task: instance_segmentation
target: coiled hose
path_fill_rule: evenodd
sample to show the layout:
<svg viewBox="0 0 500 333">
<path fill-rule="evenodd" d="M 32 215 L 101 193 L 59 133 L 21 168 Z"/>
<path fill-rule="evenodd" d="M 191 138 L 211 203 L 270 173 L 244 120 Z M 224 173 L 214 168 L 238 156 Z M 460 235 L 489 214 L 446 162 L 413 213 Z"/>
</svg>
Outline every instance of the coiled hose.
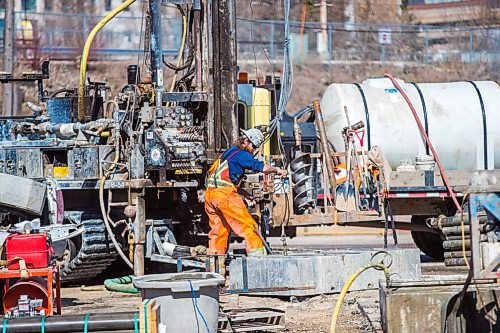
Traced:
<svg viewBox="0 0 500 333">
<path fill-rule="evenodd" d="M 106 171 L 100 181 L 99 188 L 99 199 L 102 216 L 107 230 L 110 237 L 117 251 L 126 264 L 132 269 L 134 268 L 130 260 L 126 257 L 121 248 L 117 242 L 112 229 L 111 228 L 110 223 L 108 219 L 104 203 L 104 185 L 106 180 L 114 169 L 119 159 L 120 151 L 120 147 L 119 138 L 116 138 L 117 142 L 115 145 L 115 156 L 113 161 L 110 166 Z"/>
<path fill-rule="evenodd" d="M 118 278 L 107 279 L 104 281 L 104 285 L 107 290 L 110 291 L 126 293 L 135 294 L 140 293 L 140 291 L 135 288 L 132 283 L 133 275 L 130 275 Z"/>
</svg>

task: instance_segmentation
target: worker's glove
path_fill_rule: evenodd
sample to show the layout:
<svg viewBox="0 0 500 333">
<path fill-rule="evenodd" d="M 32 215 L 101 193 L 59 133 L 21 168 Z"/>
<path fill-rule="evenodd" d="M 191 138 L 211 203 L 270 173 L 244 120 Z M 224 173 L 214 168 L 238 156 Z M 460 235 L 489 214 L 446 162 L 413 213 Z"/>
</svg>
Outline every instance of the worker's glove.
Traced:
<svg viewBox="0 0 500 333">
<path fill-rule="evenodd" d="M 287 176 L 287 171 L 284 169 L 277 169 L 276 174 L 280 176 L 285 177 Z"/>
<path fill-rule="evenodd" d="M 191 256 L 194 257 L 195 257 L 202 261 L 205 261 L 206 257 L 208 251 L 206 247 L 202 245 L 197 245 L 199 246 L 193 247 L 191 249 Z"/>
</svg>

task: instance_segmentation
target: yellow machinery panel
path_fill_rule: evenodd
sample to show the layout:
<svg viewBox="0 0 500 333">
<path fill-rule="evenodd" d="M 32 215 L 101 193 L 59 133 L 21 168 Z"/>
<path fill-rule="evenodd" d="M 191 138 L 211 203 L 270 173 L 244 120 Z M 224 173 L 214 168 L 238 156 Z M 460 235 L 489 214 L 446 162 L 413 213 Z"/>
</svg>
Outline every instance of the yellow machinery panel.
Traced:
<svg viewBox="0 0 500 333">
<path fill-rule="evenodd" d="M 256 87 L 253 88 L 252 105 L 248 107 L 248 111 L 245 117 L 245 126 L 247 129 L 255 127 L 261 125 L 269 126 L 270 119 L 271 113 L 271 92 L 264 88 L 260 88 Z M 263 151 L 264 156 L 270 156 L 270 141 L 264 144 Z"/>
<path fill-rule="evenodd" d="M 54 178 L 64 178 L 68 176 L 69 172 L 69 167 L 55 167 L 54 166 L 53 171 Z"/>
</svg>

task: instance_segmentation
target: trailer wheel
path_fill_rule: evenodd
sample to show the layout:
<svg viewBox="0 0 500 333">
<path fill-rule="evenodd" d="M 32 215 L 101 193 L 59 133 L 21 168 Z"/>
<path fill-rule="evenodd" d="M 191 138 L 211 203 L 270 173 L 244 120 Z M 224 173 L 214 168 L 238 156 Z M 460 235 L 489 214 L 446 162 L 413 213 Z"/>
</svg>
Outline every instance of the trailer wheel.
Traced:
<svg viewBox="0 0 500 333">
<path fill-rule="evenodd" d="M 444 260 L 444 256 L 443 241 L 439 234 L 434 233 L 430 232 L 418 231 L 413 231 L 412 229 L 411 234 L 413 239 L 418 248 L 428 256 L 437 260 Z"/>
</svg>

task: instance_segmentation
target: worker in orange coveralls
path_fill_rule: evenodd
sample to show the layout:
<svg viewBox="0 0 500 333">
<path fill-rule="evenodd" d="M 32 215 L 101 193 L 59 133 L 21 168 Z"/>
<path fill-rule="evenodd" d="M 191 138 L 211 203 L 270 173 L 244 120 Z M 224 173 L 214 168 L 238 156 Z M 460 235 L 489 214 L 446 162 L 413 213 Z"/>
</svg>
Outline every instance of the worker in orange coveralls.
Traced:
<svg viewBox="0 0 500 333">
<path fill-rule="evenodd" d="M 255 172 L 263 172 L 264 174 L 275 173 L 279 175 L 286 175 L 286 171 L 266 164 L 254 158 L 252 154 L 262 143 L 264 136 L 259 129 L 252 128 L 248 130 L 242 130 L 243 135 L 236 140 L 235 144 L 223 153 L 210 168 L 207 175 L 207 188 L 205 196 L 205 210 L 208 216 L 211 229 L 209 233 L 209 254 L 225 254 L 227 251 L 229 234 L 231 229 L 239 236 L 245 239 L 247 256 L 266 256 L 266 250 L 262 241 L 254 228 L 256 223 L 248 211 L 242 198 L 237 191 L 237 187 L 243 176 L 245 170 L 251 170 Z"/>
</svg>

